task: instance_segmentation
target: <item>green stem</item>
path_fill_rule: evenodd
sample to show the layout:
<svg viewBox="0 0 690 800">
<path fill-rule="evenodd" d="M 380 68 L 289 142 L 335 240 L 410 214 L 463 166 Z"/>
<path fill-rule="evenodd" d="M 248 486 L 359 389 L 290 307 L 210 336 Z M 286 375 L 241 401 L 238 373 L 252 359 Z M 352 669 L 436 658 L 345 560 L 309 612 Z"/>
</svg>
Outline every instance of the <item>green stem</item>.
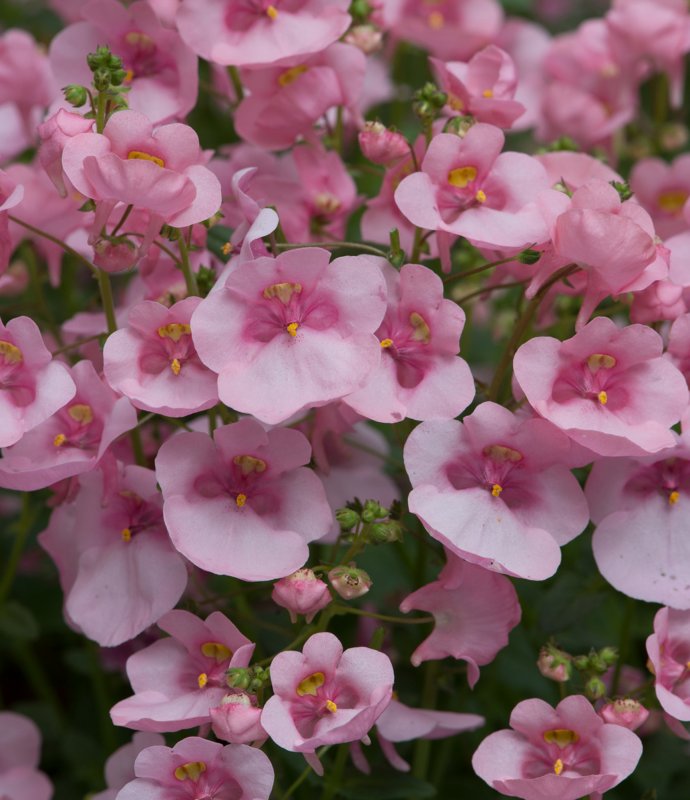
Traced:
<svg viewBox="0 0 690 800">
<path fill-rule="evenodd" d="M 117 737 L 109 715 L 109 711 L 112 704 L 108 691 L 102 664 L 99 657 L 99 648 L 94 642 L 88 642 L 86 646 L 89 660 L 89 673 L 99 720 L 103 745 L 106 752 L 111 752 L 118 746 Z"/>
<path fill-rule="evenodd" d="M 435 622 L 434 616 L 428 616 L 413 618 L 407 618 L 380 614 L 357 608 L 334 604 L 331 608 L 335 614 L 353 614 L 396 624 L 427 624 Z"/>
<path fill-rule="evenodd" d="M 8 213 L 8 219 L 15 223 L 57 245 L 63 249 L 63 251 L 69 254 L 87 266 L 92 272 L 96 273 L 97 269 L 90 261 L 71 247 L 61 240 L 42 230 L 33 226 Z"/>
<path fill-rule="evenodd" d="M 80 347 L 88 343 L 99 339 L 108 334 L 104 332 L 79 340 L 63 346 L 51 352 L 53 357 L 55 356 Z"/>
<path fill-rule="evenodd" d="M 339 105 L 336 112 L 336 122 L 333 135 L 334 150 L 341 155 L 343 147 L 343 107 Z"/>
<path fill-rule="evenodd" d="M 133 208 L 133 204 L 129 204 L 126 208 L 122 216 L 110 235 L 115 237 L 122 226 L 129 216 Z"/>
<path fill-rule="evenodd" d="M 281 800 L 287 800 L 287 798 L 291 797 L 307 778 L 312 771 L 311 766 L 307 766 L 297 779 L 290 785 L 283 795 Z M 317 751 L 316 755 L 320 758 L 332 747 L 328 745 Z"/>
<path fill-rule="evenodd" d="M 117 330 L 117 326 L 111 285 L 108 273 L 100 269 L 98 271 L 98 279 L 101 298 L 105 313 L 107 324 L 108 333 L 110 334 Z"/>
<path fill-rule="evenodd" d="M 178 265 L 182 265 L 175 252 L 158 240 L 154 240 L 153 245 L 157 246 L 160 250 L 170 257 L 173 262 Z M 127 231 L 121 235 L 128 237 L 133 237 L 144 238 L 144 234 L 131 231 Z"/>
<path fill-rule="evenodd" d="M 346 248 L 356 250 L 361 252 L 368 253 L 386 258 L 387 256 L 386 252 L 381 249 L 366 244 L 351 242 L 344 242 L 331 241 L 327 242 L 307 243 L 290 244 L 286 243 L 278 243 L 276 247 L 280 251 L 290 250 L 308 247 L 318 247 L 328 249 Z"/>
<path fill-rule="evenodd" d="M 624 664 L 628 654 L 630 631 L 636 603 L 633 598 L 628 597 L 626 603 L 623 615 L 619 637 L 618 652 L 618 658 L 615 665 L 614 673 L 611 685 L 611 694 L 614 698 L 618 692 L 622 668 Z"/>
<path fill-rule="evenodd" d="M 419 258 L 421 250 L 422 241 L 423 233 L 421 228 L 415 227 L 414 239 L 412 253 L 410 259 L 411 263 L 418 263 Z"/>
<path fill-rule="evenodd" d="M 21 254 L 29 272 L 30 284 L 35 301 L 52 334 L 61 346 L 63 342 L 60 326 L 56 322 L 52 312 L 47 302 L 43 291 L 42 282 L 42 277 L 39 272 L 36 254 L 33 246 L 28 241 L 22 245 Z"/>
<path fill-rule="evenodd" d="M 102 92 L 98 92 L 96 104 L 96 133 L 102 133 L 106 122 L 106 113 L 107 93 L 100 91 Z"/>
<path fill-rule="evenodd" d="M 199 291 L 196 276 L 191 267 L 189 260 L 188 246 L 184 236 L 182 230 L 178 230 L 178 246 L 180 254 L 180 261 L 181 267 L 185 280 L 188 296 L 199 296 Z"/>
<path fill-rule="evenodd" d="M 438 677 L 439 661 L 428 661 L 425 665 L 424 685 L 421 706 L 423 708 L 433 708 L 435 705 L 438 686 Z M 425 780 L 429 768 L 431 752 L 431 741 L 427 739 L 418 739 L 415 745 L 412 770 L 412 776 Z"/>
<path fill-rule="evenodd" d="M 228 73 L 233 86 L 238 104 L 244 99 L 244 91 L 238 68 L 236 66 L 228 65 Z"/>
<path fill-rule="evenodd" d="M 496 285 L 491 287 L 485 287 L 462 296 L 458 298 L 453 298 L 454 302 L 459 305 L 475 297 L 502 289 L 512 288 L 525 285 L 526 281 L 518 281 L 509 283 Z"/>
<path fill-rule="evenodd" d="M 470 270 L 465 271 L 453 274 L 448 276 L 443 279 L 444 284 L 446 284 L 459 279 L 470 277 L 483 272 L 494 267 L 516 260 L 516 256 L 512 256 L 507 258 L 484 264 Z"/>
<path fill-rule="evenodd" d="M 17 525 L 17 530 L 5 568 L 0 579 L 0 606 L 8 596 L 15 576 L 16 570 L 18 564 L 26 542 L 34 515 L 31 509 L 31 494 L 27 492 L 22 495 L 22 510 Z"/>
<path fill-rule="evenodd" d="M 340 744 L 338 748 L 335 760 L 332 769 L 328 770 L 326 780 L 322 794 L 322 800 L 333 800 L 336 796 L 342 784 L 342 778 L 349 754 L 350 749 L 348 744 Z"/>
</svg>

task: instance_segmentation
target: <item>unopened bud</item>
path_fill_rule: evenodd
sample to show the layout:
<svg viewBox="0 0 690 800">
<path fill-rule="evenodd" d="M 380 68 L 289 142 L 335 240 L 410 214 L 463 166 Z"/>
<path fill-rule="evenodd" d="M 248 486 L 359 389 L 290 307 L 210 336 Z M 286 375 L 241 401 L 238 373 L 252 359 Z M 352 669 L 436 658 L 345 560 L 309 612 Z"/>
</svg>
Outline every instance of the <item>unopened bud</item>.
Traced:
<svg viewBox="0 0 690 800">
<path fill-rule="evenodd" d="M 360 520 L 360 515 L 355 510 L 345 507 L 336 510 L 335 515 L 336 520 L 340 526 L 341 530 L 345 532 L 349 531 L 359 524 Z"/>
<path fill-rule="evenodd" d="M 402 134 L 396 131 L 390 130 L 380 122 L 372 121 L 367 121 L 363 129 L 358 135 L 359 144 L 364 157 L 376 164 L 389 166 L 410 154 L 408 142 Z"/>
<path fill-rule="evenodd" d="M 66 101 L 75 107 L 81 107 L 87 102 L 88 94 L 86 87 L 76 84 L 71 84 L 64 87 L 63 91 Z"/>
<path fill-rule="evenodd" d="M 473 116 L 456 116 L 447 120 L 442 131 L 445 133 L 451 133 L 463 138 L 474 124 L 478 121 Z"/>
<path fill-rule="evenodd" d="M 621 201 L 625 201 L 631 198 L 634 193 L 631 189 L 629 184 L 624 181 L 614 181 L 609 182 L 612 187 L 617 191 L 620 197 Z"/>
<path fill-rule="evenodd" d="M 516 260 L 520 263 L 531 265 L 535 264 L 542 256 L 542 252 L 529 248 L 523 251 L 517 255 Z"/>
<path fill-rule="evenodd" d="M 582 672 L 588 670 L 590 667 L 589 657 L 584 655 L 574 657 L 572 662 L 575 669 Z"/>
<path fill-rule="evenodd" d="M 303 568 L 275 583 L 271 597 L 276 604 L 288 610 L 292 624 L 296 623 L 298 614 L 304 615 L 307 623 L 310 623 L 316 614 L 331 602 L 331 596 L 327 584 L 318 578 L 311 569 Z"/>
<path fill-rule="evenodd" d="M 687 144 L 689 136 L 687 127 L 681 123 L 668 123 L 663 127 L 659 133 L 659 144 L 664 151 L 672 151 L 681 149 Z"/>
<path fill-rule="evenodd" d="M 231 668 L 227 670 L 226 677 L 226 682 L 229 687 L 245 690 L 248 688 L 251 679 L 249 670 L 245 668 Z"/>
<path fill-rule="evenodd" d="M 361 516 L 363 522 L 368 523 L 374 522 L 375 520 L 387 517 L 389 513 L 388 509 L 383 507 L 376 500 L 367 500 L 364 504 Z"/>
<path fill-rule="evenodd" d="M 352 27 L 344 38 L 345 43 L 355 46 L 367 56 L 381 49 L 383 36 L 382 31 L 369 24 L 363 24 Z"/>
<path fill-rule="evenodd" d="M 111 84 L 111 74 L 109 68 L 99 68 L 94 71 L 93 84 L 95 89 L 100 92 L 108 90 Z"/>
<path fill-rule="evenodd" d="M 636 700 L 631 698 L 621 698 L 608 703 L 600 709 L 599 714 L 605 722 L 619 725 L 633 731 L 640 727 L 646 721 L 649 716 L 649 710 Z"/>
<path fill-rule="evenodd" d="M 588 698 L 592 700 L 598 700 L 606 694 L 606 687 L 602 680 L 598 677 L 592 677 L 585 683 L 585 693 Z"/>
<path fill-rule="evenodd" d="M 328 573 L 328 577 L 335 591 L 344 599 L 349 600 L 357 598 L 367 593 L 370 589 L 372 585 L 372 581 L 369 575 L 363 570 L 359 569 L 354 566 L 340 566 L 334 568 Z"/>
<path fill-rule="evenodd" d="M 397 520 L 388 520 L 388 521 L 372 523 L 367 530 L 367 538 L 371 543 L 376 544 L 392 543 L 401 539 L 402 535 L 402 528 L 400 524 Z"/>
<path fill-rule="evenodd" d="M 566 653 L 552 646 L 548 646 L 541 649 L 536 663 L 539 670 L 542 675 L 547 678 L 559 682 L 566 682 L 571 678 L 572 674 L 571 657 Z"/>
<path fill-rule="evenodd" d="M 617 661 L 619 656 L 617 648 L 609 646 L 602 648 L 599 652 L 599 657 L 603 663 L 610 667 L 614 665 Z"/>
<path fill-rule="evenodd" d="M 111 84 L 114 86 L 120 86 L 123 82 L 127 75 L 127 71 L 123 69 L 116 69 L 111 71 L 110 76 Z"/>
</svg>

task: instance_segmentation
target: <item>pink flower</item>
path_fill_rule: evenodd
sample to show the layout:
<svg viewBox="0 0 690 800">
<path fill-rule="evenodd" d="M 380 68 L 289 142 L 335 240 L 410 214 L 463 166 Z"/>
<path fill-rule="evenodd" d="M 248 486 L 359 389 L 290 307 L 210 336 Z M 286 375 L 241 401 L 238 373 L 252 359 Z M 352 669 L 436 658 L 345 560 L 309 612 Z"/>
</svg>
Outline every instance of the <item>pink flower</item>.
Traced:
<svg viewBox="0 0 690 800">
<path fill-rule="evenodd" d="M 35 322 L 27 317 L 16 317 L 8 322 L 6 326 L 0 321 L 0 447 L 7 447 L 19 441 L 25 433 L 37 427 L 73 398 L 76 390 L 75 384 L 64 365 L 53 360 L 43 341 L 41 334 Z"/>
<path fill-rule="evenodd" d="M 136 732 L 133 737 L 131 742 L 117 749 L 107 760 L 105 766 L 105 774 L 107 789 L 91 796 L 91 800 L 115 800 L 119 790 L 126 784 L 135 779 L 134 766 L 135 759 L 142 750 L 148 747 L 164 745 L 166 740 L 160 734 L 149 732 Z"/>
<path fill-rule="evenodd" d="M 0 170 L 0 275 L 6 271 L 14 246 L 10 238 L 8 212 L 20 203 L 24 196 L 24 187 L 20 184 L 7 172 Z"/>
<path fill-rule="evenodd" d="M 437 580 L 417 590 L 404 599 L 400 606 L 400 610 L 406 613 L 414 609 L 432 613 L 435 619 L 435 629 L 412 654 L 412 662 L 416 667 L 424 661 L 441 659 L 449 656 L 467 662 L 469 686 L 473 687 L 479 678 L 479 667 L 490 663 L 501 649 L 508 644 L 508 634 L 520 621 L 521 611 L 515 590 L 508 578 L 469 563 L 446 551 L 447 561 Z"/>
<path fill-rule="evenodd" d="M 339 38 L 348 29 L 351 19 L 348 13 L 349 0 L 331 0 L 326 4 L 319 0 L 199 0 L 183 0 L 177 16 L 180 35 L 194 51 L 207 60 L 223 65 L 254 66 L 281 64 L 295 57 L 320 52 Z"/>
<path fill-rule="evenodd" d="M 77 83 L 88 85 L 91 81 L 91 74 L 86 63 L 86 55 L 102 45 L 107 45 L 122 61 L 127 74 L 125 84 L 130 90 L 127 96 L 128 105 L 133 110 L 144 113 L 155 123 L 184 118 L 196 104 L 198 89 L 198 68 L 196 55 L 185 44 L 176 31 L 163 27 L 148 2 L 135 2 L 127 9 L 114 0 L 90 0 L 83 4 L 81 15 L 84 21 L 70 25 L 55 36 L 50 45 L 50 64 L 58 85 Z"/>
<path fill-rule="evenodd" d="M 688 223 L 683 216 L 683 210 L 690 194 L 690 155 L 684 153 L 675 159 L 670 164 L 659 158 L 648 158 L 637 161 L 630 174 L 630 185 L 635 194 L 636 198 L 652 217 L 657 233 L 664 239 L 688 229 Z"/>
<path fill-rule="evenodd" d="M 39 729 L 31 720 L 24 716 L 10 711 L 2 711 L 0 715 L 0 797 L 7 800 L 50 800 L 53 794 L 53 787 L 47 777 L 37 769 L 40 757 L 41 738 Z"/>
<path fill-rule="evenodd" d="M 191 613 L 180 610 L 173 610 L 161 617 L 157 625 L 170 635 L 137 652 L 127 660 L 127 675 L 135 695 L 118 702 L 111 710 L 111 717 L 115 725 L 150 731 L 176 731 L 202 724 L 211 720 L 210 709 L 219 706 L 229 691 L 226 676 L 227 669 L 248 666 L 255 646 L 220 612 L 213 612 L 203 622 Z"/>
<path fill-rule="evenodd" d="M 189 297 L 167 308 L 159 303 L 148 301 L 138 304 L 130 309 L 127 328 L 120 329 L 108 337 L 104 350 L 104 373 L 109 384 L 117 391 L 129 398 L 136 407 L 174 417 L 183 416 L 210 408 L 218 402 L 217 387 L 217 376 L 201 363 L 192 342 L 190 318 L 201 301 L 199 297 Z"/>
<path fill-rule="evenodd" d="M 563 699 L 555 709 L 541 699 L 528 699 L 517 704 L 510 717 L 511 730 L 503 730 L 492 734 L 483 741 L 473 756 L 472 763 L 475 772 L 492 787 L 503 794 L 528 800 L 546 800 L 557 797 L 561 800 L 575 800 L 586 795 L 604 793 L 621 782 L 634 771 L 642 752 L 642 743 L 633 732 L 619 725 L 606 724 L 583 696 L 575 695 Z"/>
<path fill-rule="evenodd" d="M 223 697 L 219 706 L 210 709 L 210 715 L 213 732 L 218 738 L 233 744 L 250 744 L 254 742 L 264 742 L 268 737 L 260 722 L 262 711 L 256 704 L 256 697 L 243 691 L 232 691 Z"/>
<path fill-rule="evenodd" d="M 630 325 L 621 329 L 607 317 L 596 317 L 573 337 L 563 342 L 550 337 L 536 337 L 520 347 L 514 358 L 515 377 L 533 408 L 578 443 L 601 455 L 616 456 L 652 453 L 674 444 L 674 436 L 668 428 L 680 419 L 688 404 L 687 387 L 680 373 L 662 358 L 663 342 L 657 332 L 641 325 Z"/>
<path fill-rule="evenodd" d="M 399 132 L 386 128 L 381 122 L 368 121 L 358 135 L 359 146 L 364 156 L 369 160 L 379 165 L 390 166 L 402 159 L 408 157 L 410 153 L 410 147 L 404 136 Z"/>
<path fill-rule="evenodd" d="M 303 565 L 308 556 L 307 543 L 326 534 L 331 526 L 331 514 L 322 485 L 314 473 L 302 466 L 310 461 L 311 449 L 305 437 L 296 430 L 278 428 L 267 432 L 254 419 L 243 419 L 237 423 L 216 429 L 213 440 L 202 433 L 182 433 L 163 443 L 156 460 L 157 477 L 163 492 L 165 517 L 171 539 L 180 552 L 201 568 L 216 574 L 230 575 L 249 581 L 274 579 L 291 573 Z"/>
<path fill-rule="evenodd" d="M 349 394 L 363 386 L 381 357 L 379 341 L 374 334 L 385 312 L 385 284 L 379 268 L 380 260 L 370 256 L 344 257 L 329 263 L 329 252 L 316 248 L 287 251 L 275 259 L 263 258 L 238 266 L 229 276 L 223 288 L 207 297 L 193 315 L 191 324 L 193 339 L 202 362 L 219 375 L 218 387 L 221 401 L 239 411 L 252 414 L 268 424 L 278 424 L 304 408 L 321 405 Z"/>
<path fill-rule="evenodd" d="M 458 356 L 459 340 L 465 321 L 465 314 L 455 302 L 443 299 L 443 285 L 439 277 L 426 267 L 414 264 L 405 264 L 399 272 L 388 264 L 381 267 L 388 286 L 388 310 L 376 334 L 382 349 L 381 361 L 364 388 L 345 398 L 344 402 L 366 418 L 381 422 L 395 422 L 408 417 L 415 419 L 448 419 L 458 416 L 474 398 L 474 382 L 468 364 Z"/>
<path fill-rule="evenodd" d="M 291 622 L 296 623 L 298 614 L 304 615 L 306 623 L 309 624 L 317 613 L 331 603 L 331 596 L 326 583 L 318 578 L 311 569 L 306 568 L 299 570 L 275 583 L 271 596 L 276 604 L 288 610 Z"/>
<path fill-rule="evenodd" d="M 649 717 L 650 713 L 640 702 L 632 698 L 619 698 L 605 704 L 598 712 L 604 722 L 619 725 L 633 731 L 639 728 L 646 722 Z"/>
<path fill-rule="evenodd" d="M 409 510 L 419 517 L 430 534 L 457 555 L 481 566 L 532 580 L 542 580 L 554 574 L 560 562 L 560 546 L 570 541 L 585 528 L 589 516 L 585 499 L 577 481 L 566 466 L 569 449 L 569 442 L 555 427 L 542 420 L 517 417 L 497 404 L 486 402 L 461 422 L 453 420 L 421 423 L 409 436 L 404 451 L 405 465 L 413 487 L 408 499 Z"/>
<path fill-rule="evenodd" d="M 302 652 L 287 651 L 277 654 L 271 665 L 271 678 L 274 694 L 265 704 L 261 719 L 262 726 L 277 745 L 291 751 L 314 755 L 316 748 L 324 745 L 355 741 L 364 738 L 391 700 L 394 675 L 389 658 L 381 652 L 365 647 L 355 647 L 344 651 L 338 639 L 332 633 L 318 633 L 310 637 L 304 645 Z"/>
<path fill-rule="evenodd" d="M 69 189 L 73 188 L 64 174 L 62 163 L 62 155 L 65 143 L 74 136 L 92 131 L 94 123 L 92 119 L 85 119 L 82 115 L 60 108 L 37 128 L 40 139 L 40 145 L 38 151 L 39 162 L 62 197 L 66 197 Z"/>
<path fill-rule="evenodd" d="M 273 785 L 274 773 L 268 757 L 258 749 L 244 745 L 226 746 L 197 737 L 187 737 L 171 748 L 161 746 L 147 748 L 138 755 L 134 768 L 137 778 L 123 787 L 117 796 L 117 800 L 188 800 L 205 800 L 209 798 L 237 797 L 242 800 L 268 800 Z"/>
<path fill-rule="evenodd" d="M 664 607 L 658 611 L 654 619 L 654 633 L 648 637 L 646 644 L 647 651 L 655 678 L 655 690 L 658 700 L 665 712 L 675 719 L 685 722 L 690 721 L 690 611 Z"/>
</svg>

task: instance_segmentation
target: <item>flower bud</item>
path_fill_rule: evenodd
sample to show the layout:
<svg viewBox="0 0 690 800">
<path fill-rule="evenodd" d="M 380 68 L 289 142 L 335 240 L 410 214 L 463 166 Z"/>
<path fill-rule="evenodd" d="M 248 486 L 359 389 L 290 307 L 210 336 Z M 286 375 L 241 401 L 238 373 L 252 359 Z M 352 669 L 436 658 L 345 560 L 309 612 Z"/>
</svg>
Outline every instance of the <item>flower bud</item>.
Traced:
<svg viewBox="0 0 690 800">
<path fill-rule="evenodd" d="M 260 719 L 262 710 L 255 705 L 255 698 L 245 692 L 240 691 L 227 694 L 221 701 L 221 705 L 210 709 L 210 715 L 213 732 L 219 739 L 235 744 L 249 744 L 254 741 L 266 739 L 266 735 L 260 723 Z"/>
<path fill-rule="evenodd" d="M 226 682 L 229 687 L 243 690 L 248 688 L 251 679 L 250 670 L 246 668 L 231 668 L 227 670 L 226 677 Z"/>
<path fill-rule="evenodd" d="M 364 24 L 353 26 L 344 38 L 345 42 L 356 47 L 366 55 L 376 52 L 381 48 L 382 42 L 382 32 L 371 25 Z"/>
<path fill-rule="evenodd" d="M 367 540 L 374 544 L 382 544 L 395 542 L 400 540 L 402 535 L 402 528 L 400 524 L 397 520 L 388 520 L 388 521 L 372 523 L 368 528 L 367 533 Z"/>
<path fill-rule="evenodd" d="M 389 166 L 410 154 L 408 143 L 404 136 L 398 132 L 390 130 L 380 122 L 367 121 L 363 129 L 358 135 L 359 144 L 364 157 L 376 164 Z"/>
<path fill-rule="evenodd" d="M 536 664 L 541 674 L 545 677 L 558 682 L 566 682 L 572 677 L 572 671 L 571 658 L 568 654 L 551 646 L 541 648 Z"/>
<path fill-rule="evenodd" d="M 529 248 L 527 248 L 516 256 L 516 261 L 523 264 L 532 265 L 536 263 L 542 256 L 542 252 Z"/>
<path fill-rule="evenodd" d="M 349 531 L 359 524 L 360 520 L 360 516 L 355 510 L 345 507 L 338 509 L 335 513 L 335 517 L 340 526 L 341 530 L 345 532 Z"/>
<path fill-rule="evenodd" d="M 106 91 L 110 88 L 111 80 L 111 74 L 108 68 L 101 67 L 94 71 L 93 84 L 95 89 L 99 92 Z"/>
<path fill-rule="evenodd" d="M 646 721 L 649 716 L 649 710 L 636 700 L 631 698 L 621 698 L 608 703 L 601 708 L 598 713 L 605 722 L 619 725 L 633 731 L 640 727 Z"/>
<path fill-rule="evenodd" d="M 81 107 L 87 102 L 88 94 L 86 87 L 76 84 L 69 84 L 62 89 L 66 101 L 75 107 Z"/>
<path fill-rule="evenodd" d="M 590 667 L 589 657 L 585 655 L 581 655 L 573 657 L 573 665 L 576 670 L 581 671 L 587 671 Z"/>
<path fill-rule="evenodd" d="M 310 623 L 316 614 L 331 602 L 331 596 L 327 584 L 318 578 L 311 569 L 303 568 L 275 583 L 271 597 L 276 604 L 288 610 L 292 624 L 296 623 L 298 614 L 304 615 L 307 623 Z"/>
<path fill-rule="evenodd" d="M 367 500 L 364 504 L 361 516 L 363 522 L 367 523 L 371 523 L 378 519 L 386 518 L 389 514 L 389 510 L 380 505 L 376 500 Z"/>
<path fill-rule="evenodd" d="M 94 264 L 108 273 L 122 272 L 135 266 L 139 258 L 138 248 L 126 238 L 117 237 L 113 239 L 100 239 L 93 245 L 94 251 Z"/>
<path fill-rule="evenodd" d="M 365 594 L 370 590 L 372 583 L 370 576 L 364 571 L 353 566 L 339 566 L 331 570 L 328 574 L 331 584 L 340 597 L 347 600 L 355 599 Z"/>
<path fill-rule="evenodd" d="M 595 676 L 590 678 L 585 684 L 585 695 L 591 700 L 598 700 L 606 694 L 606 686 L 600 678 Z"/>
<path fill-rule="evenodd" d="M 613 666 L 617 662 L 618 658 L 618 649 L 614 647 L 609 646 L 602 648 L 599 652 L 599 657 L 604 664 L 608 667 Z"/>
<path fill-rule="evenodd" d="M 471 116 L 456 116 L 447 120 L 442 132 L 454 134 L 462 138 L 464 137 L 477 120 Z"/>
<path fill-rule="evenodd" d="M 38 154 L 39 162 L 62 197 L 67 196 L 67 187 L 65 180 L 71 186 L 63 171 L 62 164 L 62 152 L 67 141 L 78 134 L 89 132 L 93 126 L 93 120 L 88 120 L 79 114 L 62 109 L 46 119 L 37 129 L 40 140 Z"/>
<path fill-rule="evenodd" d="M 659 133 L 659 144 L 664 151 L 674 151 L 682 148 L 687 144 L 689 136 L 688 128 L 681 123 L 673 122 L 663 126 Z"/>
</svg>

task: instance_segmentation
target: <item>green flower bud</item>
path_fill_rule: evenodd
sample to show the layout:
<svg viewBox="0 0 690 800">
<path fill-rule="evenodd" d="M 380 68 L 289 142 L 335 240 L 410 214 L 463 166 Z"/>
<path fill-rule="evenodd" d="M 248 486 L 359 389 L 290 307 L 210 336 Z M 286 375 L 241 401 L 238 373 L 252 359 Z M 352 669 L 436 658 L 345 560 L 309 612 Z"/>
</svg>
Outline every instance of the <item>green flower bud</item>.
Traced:
<svg viewBox="0 0 690 800">
<path fill-rule="evenodd" d="M 524 264 L 531 265 L 535 264 L 541 257 L 542 253 L 539 251 L 528 248 L 521 252 L 516 258 L 517 261 Z"/>
<path fill-rule="evenodd" d="M 226 677 L 226 682 L 229 687 L 232 688 L 248 689 L 251 679 L 249 670 L 245 668 L 231 668 L 227 670 Z"/>
<path fill-rule="evenodd" d="M 87 102 L 88 96 L 88 91 L 86 87 L 76 84 L 71 84 L 64 87 L 62 91 L 63 91 L 66 101 L 75 107 L 81 107 Z"/>
<path fill-rule="evenodd" d="M 609 646 L 602 648 L 599 652 L 599 657 L 602 661 L 608 667 L 613 666 L 617 661 L 619 656 L 618 649 L 614 647 Z"/>
<path fill-rule="evenodd" d="M 462 138 L 476 122 L 475 118 L 471 116 L 457 116 L 449 119 L 444 125 L 443 132 L 455 134 Z"/>
<path fill-rule="evenodd" d="M 382 507 L 376 500 L 367 500 L 364 504 L 363 510 L 361 515 L 362 519 L 365 523 L 370 523 L 375 521 L 375 520 L 387 517 L 389 512 L 387 508 Z"/>
<path fill-rule="evenodd" d="M 111 76 L 110 71 L 106 68 L 100 67 L 94 71 L 93 86 L 99 92 L 107 91 L 109 89 L 111 81 Z"/>
<path fill-rule="evenodd" d="M 389 520 L 384 522 L 376 522 L 371 524 L 367 530 L 367 537 L 370 542 L 374 544 L 390 543 L 401 540 L 402 535 L 402 528 L 399 522 L 395 520 Z"/>
<path fill-rule="evenodd" d="M 345 507 L 336 510 L 335 515 L 336 519 L 342 531 L 346 532 L 351 530 L 358 525 L 360 521 L 360 517 L 358 513 L 352 509 Z"/>
<path fill-rule="evenodd" d="M 621 182 L 613 180 L 609 182 L 618 193 L 622 202 L 627 200 L 631 198 L 634 193 L 631 189 L 629 184 L 625 181 Z"/>
<path fill-rule="evenodd" d="M 606 694 L 606 687 L 602 680 L 598 677 L 592 677 L 585 683 L 585 695 L 591 700 L 598 700 Z"/>
<path fill-rule="evenodd" d="M 572 662 L 575 669 L 581 672 L 587 671 L 590 667 L 589 657 L 584 655 L 574 657 L 573 662 Z"/>
<path fill-rule="evenodd" d="M 120 86 L 126 78 L 127 74 L 126 70 L 120 69 L 116 69 L 111 71 L 110 75 L 111 75 L 110 81 L 113 86 Z"/>
</svg>

